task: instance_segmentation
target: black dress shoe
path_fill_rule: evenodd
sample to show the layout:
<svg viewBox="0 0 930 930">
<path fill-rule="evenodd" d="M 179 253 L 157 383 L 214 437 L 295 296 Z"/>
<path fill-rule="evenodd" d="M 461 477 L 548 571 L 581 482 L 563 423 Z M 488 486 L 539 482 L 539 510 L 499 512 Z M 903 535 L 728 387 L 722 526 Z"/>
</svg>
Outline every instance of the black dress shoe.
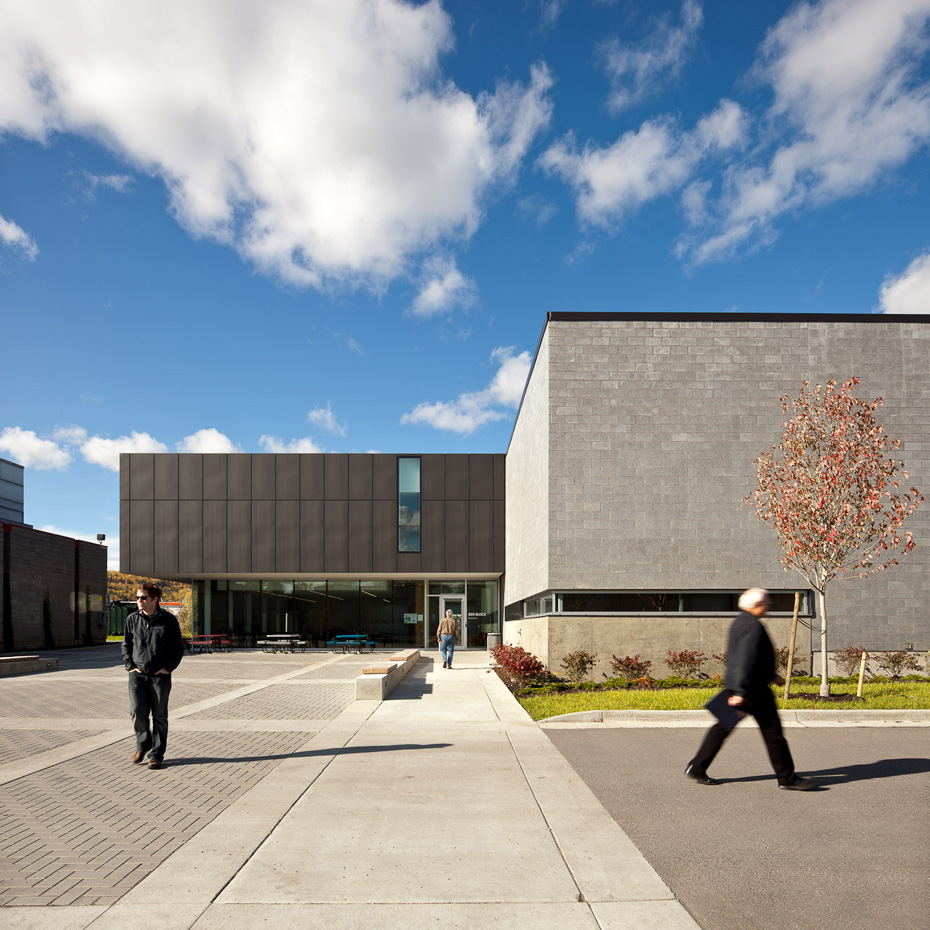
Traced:
<svg viewBox="0 0 930 930">
<path fill-rule="evenodd" d="M 699 784 L 709 786 L 715 786 L 722 783 L 718 780 L 713 778 L 704 773 L 697 772 L 690 763 L 686 768 L 684 774 L 690 779 Z"/>
<path fill-rule="evenodd" d="M 817 790 L 819 786 L 818 782 L 811 778 L 801 776 L 797 776 L 792 782 L 784 784 L 780 784 L 779 788 L 786 790 L 807 791 Z"/>
</svg>

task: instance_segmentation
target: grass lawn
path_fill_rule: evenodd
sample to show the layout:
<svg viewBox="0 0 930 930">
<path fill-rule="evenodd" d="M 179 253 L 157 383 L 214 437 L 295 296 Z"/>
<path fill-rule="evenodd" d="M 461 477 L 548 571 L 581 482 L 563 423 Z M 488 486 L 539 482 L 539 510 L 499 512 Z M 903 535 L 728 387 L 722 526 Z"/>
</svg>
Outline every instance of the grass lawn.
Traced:
<svg viewBox="0 0 930 930">
<path fill-rule="evenodd" d="M 534 720 L 575 712 L 595 710 L 698 710 L 720 688 L 718 683 L 710 687 L 676 688 L 661 690 L 608 690 L 573 693 L 535 695 L 523 694 L 516 697 Z M 831 703 L 792 697 L 786 702 L 781 697 L 783 688 L 773 688 L 780 709 L 880 710 L 930 709 L 930 679 L 893 682 L 886 680 L 866 682 L 863 689 L 863 699 Z M 819 690 L 819 679 L 792 680 L 792 694 L 800 692 L 816 694 Z M 831 694 L 856 694 L 857 681 L 831 681 Z"/>
</svg>

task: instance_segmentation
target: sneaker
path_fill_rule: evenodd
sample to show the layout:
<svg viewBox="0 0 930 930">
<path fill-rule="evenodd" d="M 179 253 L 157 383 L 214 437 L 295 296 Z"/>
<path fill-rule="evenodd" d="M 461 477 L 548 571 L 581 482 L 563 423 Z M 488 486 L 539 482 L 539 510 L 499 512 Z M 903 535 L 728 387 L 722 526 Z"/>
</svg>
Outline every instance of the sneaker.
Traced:
<svg viewBox="0 0 930 930">
<path fill-rule="evenodd" d="M 693 765 L 689 764 L 684 771 L 686 777 L 699 784 L 709 786 L 715 786 L 720 784 L 720 781 L 709 776 L 705 773 L 698 772 L 694 769 Z"/>
<path fill-rule="evenodd" d="M 817 781 L 811 778 L 801 776 L 797 776 L 792 782 L 778 785 L 780 789 L 802 791 L 811 791 L 816 790 L 820 787 Z"/>
</svg>

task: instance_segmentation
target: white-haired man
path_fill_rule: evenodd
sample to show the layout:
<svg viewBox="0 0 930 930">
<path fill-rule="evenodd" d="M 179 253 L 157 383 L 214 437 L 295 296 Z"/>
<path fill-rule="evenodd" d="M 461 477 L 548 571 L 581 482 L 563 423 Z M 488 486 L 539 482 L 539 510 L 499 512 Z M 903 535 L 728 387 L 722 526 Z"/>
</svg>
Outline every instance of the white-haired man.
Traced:
<svg viewBox="0 0 930 930">
<path fill-rule="evenodd" d="M 768 591 L 762 588 L 751 588 L 743 592 L 738 602 L 740 612 L 731 625 L 728 636 L 726 669 L 723 689 L 729 693 L 727 704 L 754 717 L 758 724 L 780 788 L 788 790 L 815 790 L 818 786 L 816 781 L 796 774 L 792 757 L 783 733 L 770 683 L 784 685 L 784 680 L 776 673 L 774 647 L 761 621 L 772 605 Z M 684 773 L 699 785 L 718 785 L 719 781 L 707 775 L 707 769 L 733 728 L 718 721 L 711 726 L 695 756 L 687 765 Z"/>
</svg>

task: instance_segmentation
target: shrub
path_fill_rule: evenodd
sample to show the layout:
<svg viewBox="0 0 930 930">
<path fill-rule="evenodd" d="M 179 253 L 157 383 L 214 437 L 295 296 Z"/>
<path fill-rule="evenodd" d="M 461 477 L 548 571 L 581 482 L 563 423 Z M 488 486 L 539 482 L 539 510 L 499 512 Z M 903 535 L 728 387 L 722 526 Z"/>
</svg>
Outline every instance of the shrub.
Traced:
<svg viewBox="0 0 930 930">
<path fill-rule="evenodd" d="M 886 652 L 880 653 L 875 656 L 878 666 L 889 673 L 893 680 L 900 679 L 902 671 L 918 671 L 920 667 L 914 656 L 905 651 L 898 651 L 894 652 Z"/>
<path fill-rule="evenodd" d="M 789 653 L 789 646 L 783 646 L 775 649 L 775 661 L 776 669 L 781 675 L 787 672 Z M 793 658 L 792 665 L 792 675 L 801 661 L 800 657 L 796 654 Z"/>
<path fill-rule="evenodd" d="M 577 650 L 564 657 L 561 663 L 562 668 L 566 669 L 566 674 L 570 681 L 577 683 L 586 678 L 590 670 L 595 664 L 597 660 L 597 656 L 591 654 L 584 650 Z"/>
<path fill-rule="evenodd" d="M 610 662 L 611 667 L 617 677 L 629 680 L 635 680 L 647 676 L 652 663 L 648 660 L 641 660 L 640 653 L 632 657 L 626 655 L 621 659 L 612 654 Z"/>
<path fill-rule="evenodd" d="M 677 653 L 667 649 L 667 657 L 664 661 L 674 675 L 685 679 L 695 678 L 700 671 L 701 665 L 707 661 L 705 654 L 700 652 L 685 650 Z"/>
<path fill-rule="evenodd" d="M 537 657 L 518 646 L 499 645 L 493 648 L 491 655 L 496 664 L 495 668 L 499 676 L 512 690 L 526 687 L 544 677 L 547 673 L 546 668 Z"/>
<path fill-rule="evenodd" d="M 848 677 L 858 674 L 859 669 L 864 648 L 851 646 L 834 652 L 834 660 L 839 669 Z"/>
</svg>

